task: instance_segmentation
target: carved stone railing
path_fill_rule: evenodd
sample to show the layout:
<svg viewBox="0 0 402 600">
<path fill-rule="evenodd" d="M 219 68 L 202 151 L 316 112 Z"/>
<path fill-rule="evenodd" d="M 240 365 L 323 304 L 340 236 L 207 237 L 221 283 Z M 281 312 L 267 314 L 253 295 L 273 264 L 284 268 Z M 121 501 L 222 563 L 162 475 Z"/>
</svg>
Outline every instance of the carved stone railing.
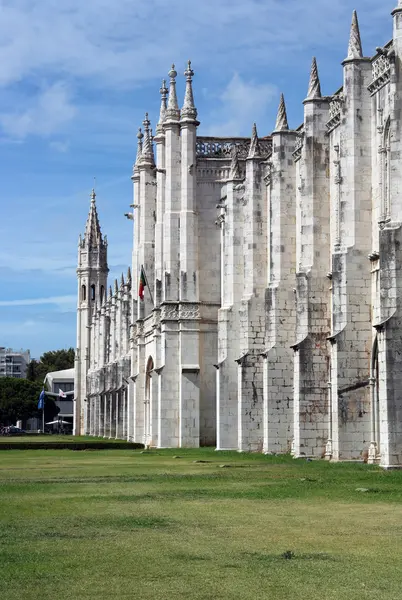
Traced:
<svg viewBox="0 0 402 600">
<path fill-rule="evenodd" d="M 372 63 L 372 75 L 373 79 L 368 88 L 369 92 L 373 95 L 387 83 L 390 79 L 390 69 L 391 65 L 390 60 L 386 53 L 381 54 L 374 59 Z"/>
<path fill-rule="evenodd" d="M 296 138 L 295 147 L 293 153 L 293 158 L 295 162 L 299 160 L 301 157 L 302 150 L 304 142 L 304 130 L 298 132 L 298 137 Z"/>
<path fill-rule="evenodd" d="M 246 159 L 249 151 L 250 143 L 250 138 L 230 138 L 208 137 L 198 137 L 196 143 L 196 151 L 198 159 L 224 159 L 231 160 L 233 146 L 236 145 L 238 150 L 238 159 Z M 267 158 L 272 152 L 272 142 L 271 138 L 266 137 L 258 139 L 262 158 Z"/>
<path fill-rule="evenodd" d="M 329 106 L 329 119 L 326 125 L 328 132 L 329 132 L 336 128 L 340 124 L 342 111 L 343 108 L 344 98 L 343 94 L 339 94 L 332 97 Z"/>
</svg>

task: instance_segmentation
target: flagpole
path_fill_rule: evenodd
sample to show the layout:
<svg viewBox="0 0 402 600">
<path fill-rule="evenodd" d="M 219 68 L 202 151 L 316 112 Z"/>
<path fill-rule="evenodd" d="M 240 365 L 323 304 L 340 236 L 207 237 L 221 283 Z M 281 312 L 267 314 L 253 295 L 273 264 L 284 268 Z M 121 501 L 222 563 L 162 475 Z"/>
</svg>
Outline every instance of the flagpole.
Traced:
<svg viewBox="0 0 402 600">
<path fill-rule="evenodd" d="M 151 301 L 153 305 L 154 306 L 155 306 L 152 293 L 148 281 L 145 270 L 142 264 L 142 271 L 144 275 L 146 283 L 146 287 L 147 286 L 151 297 Z"/>
</svg>

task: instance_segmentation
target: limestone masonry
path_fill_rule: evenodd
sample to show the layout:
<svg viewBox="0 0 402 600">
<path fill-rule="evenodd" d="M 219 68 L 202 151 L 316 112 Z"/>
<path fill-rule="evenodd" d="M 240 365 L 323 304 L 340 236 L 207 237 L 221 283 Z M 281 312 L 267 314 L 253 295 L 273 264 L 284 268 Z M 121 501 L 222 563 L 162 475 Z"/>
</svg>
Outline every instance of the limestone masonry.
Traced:
<svg viewBox="0 0 402 600">
<path fill-rule="evenodd" d="M 271 136 L 259 138 L 254 124 L 251 139 L 198 137 L 190 61 L 185 72 L 186 86 L 183 108 L 179 109 L 174 65 L 169 73 L 169 91 L 163 81 L 159 122 L 153 137 L 147 114 L 138 136 L 138 151 L 133 171 L 134 203 L 128 216 L 134 223 L 132 269 L 108 290 L 107 242 L 100 229 L 93 191 L 85 233 L 78 247 L 78 313 L 75 376 L 75 433 L 122 438 L 158 447 L 193 447 L 216 444 L 217 448 L 342 460 L 365 458 L 388 468 L 402 465 L 402 0 L 393 13 L 393 40 L 379 49 L 373 58 L 363 56 L 356 12 L 353 16 L 348 55 L 343 62 L 344 86 L 331 97 L 322 97 L 316 61 L 313 60 L 302 126 L 289 130 L 284 97 L 280 101 L 276 126 Z"/>
</svg>

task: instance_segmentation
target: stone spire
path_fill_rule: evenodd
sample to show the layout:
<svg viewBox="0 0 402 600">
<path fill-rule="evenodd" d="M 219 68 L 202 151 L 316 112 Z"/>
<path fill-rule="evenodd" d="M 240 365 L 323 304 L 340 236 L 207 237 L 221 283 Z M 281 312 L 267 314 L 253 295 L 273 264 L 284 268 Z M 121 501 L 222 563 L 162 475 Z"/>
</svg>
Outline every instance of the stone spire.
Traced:
<svg viewBox="0 0 402 600">
<path fill-rule="evenodd" d="M 184 74 L 186 78 L 186 86 L 184 102 L 183 107 L 181 113 L 181 120 L 196 121 L 197 117 L 197 109 L 195 108 L 193 92 L 192 83 L 192 79 L 194 75 L 194 72 L 191 67 L 191 61 L 189 60 L 187 64 L 187 68 Z"/>
<path fill-rule="evenodd" d="M 111 284 L 109 287 L 109 299 L 108 297 L 109 303 L 112 299 L 113 295 L 113 290 Z"/>
<path fill-rule="evenodd" d="M 135 165 L 136 166 L 140 163 L 142 156 L 143 143 L 142 141 L 144 136 L 142 132 L 141 128 L 138 129 L 137 138 L 138 139 L 137 146 L 137 153 Z"/>
<path fill-rule="evenodd" d="M 309 85 L 307 99 L 309 100 L 318 98 L 322 97 L 317 65 L 316 59 L 317 58 L 313 57 L 311 69 Z"/>
<path fill-rule="evenodd" d="M 125 283 L 124 276 L 122 272 L 121 276 L 120 287 L 122 289 L 124 289 Z"/>
<path fill-rule="evenodd" d="M 128 268 L 127 275 L 126 279 L 127 285 L 131 287 L 132 281 L 131 271 L 130 266 Z"/>
<path fill-rule="evenodd" d="M 250 146 L 249 151 L 247 158 L 250 159 L 258 157 L 260 157 L 260 152 L 256 123 L 253 124 Z"/>
<path fill-rule="evenodd" d="M 114 282 L 114 291 L 117 296 L 119 289 L 119 287 L 117 277 Z"/>
<path fill-rule="evenodd" d="M 285 103 L 284 96 L 285 95 L 281 94 L 281 97 L 277 115 L 277 118 L 275 127 L 275 131 L 288 131 L 289 129 L 288 123 Z"/>
<path fill-rule="evenodd" d="M 166 116 L 167 104 L 167 100 L 168 90 L 166 86 L 166 81 L 167 80 L 163 79 L 161 89 L 160 87 L 161 101 L 159 120 L 157 125 L 156 130 L 157 135 L 163 132 L 163 124 L 165 120 Z"/>
<path fill-rule="evenodd" d="M 150 129 L 150 122 L 148 117 L 148 113 L 146 113 L 143 123 L 144 129 L 144 141 L 142 151 L 142 155 L 141 162 L 145 162 L 147 163 L 154 164 L 154 159 L 153 144 L 152 133 Z"/>
<path fill-rule="evenodd" d="M 357 13 L 355 9 L 353 12 L 351 28 L 348 50 L 348 59 L 358 59 L 363 57 L 362 46 L 359 27 Z"/>
<path fill-rule="evenodd" d="M 99 246 L 103 243 L 101 231 L 96 207 L 96 194 L 94 189 L 92 189 L 91 196 L 91 200 L 89 212 L 86 224 L 86 227 L 84 237 L 84 242 L 89 246 L 95 247 Z"/>
<path fill-rule="evenodd" d="M 167 108 L 166 113 L 166 120 L 177 121 L 180 119 L 180 111 L 178 105 L 176 90 L 176 79 L 177 73 L 175 69 L 175 65 L 173 64 L 171 69 L 168 74 L 170 79 L 169 92 L 169 96 Z"/>
<path fill-rule="evenodd" d="M 241 178 L 239 161 L 238 154 L 238 149 L 235 143 L 232 147 L 231 154 L 231 164 L 230 171 L 229 180 L 236 180 Z"/>
</svg>

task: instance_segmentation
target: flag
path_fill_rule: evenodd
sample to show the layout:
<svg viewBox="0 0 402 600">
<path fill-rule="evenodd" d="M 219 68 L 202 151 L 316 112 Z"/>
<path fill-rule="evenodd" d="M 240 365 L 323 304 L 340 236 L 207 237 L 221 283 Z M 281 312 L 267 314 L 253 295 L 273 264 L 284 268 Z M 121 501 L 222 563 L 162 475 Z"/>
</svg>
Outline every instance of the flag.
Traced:
<svg viewBox="0 0 402 600">
<path fill-rule="evenodd" d="M 63 399 L 67 398 L 67 396 L 65 392 L 59 388 L 59 394 L 58 392 L 59 398 L 63 398 Z"/>
<path fill-rule="evenodd" d="M 45 392 L 43 389 L 40 394 L 38 404 L 38 408 L 39 410 L 43 410 L 44 409 L 45 399 Z"/>
<path fill-rule="evenodd" d="M 139 286 L 139 290 L 138 294 L 140 299 L 143 300 L 144 300 L 144 288 L 147 286 L 145 273 L 143 267 L 141 267 L 140 279 Z"/>
</svg>

